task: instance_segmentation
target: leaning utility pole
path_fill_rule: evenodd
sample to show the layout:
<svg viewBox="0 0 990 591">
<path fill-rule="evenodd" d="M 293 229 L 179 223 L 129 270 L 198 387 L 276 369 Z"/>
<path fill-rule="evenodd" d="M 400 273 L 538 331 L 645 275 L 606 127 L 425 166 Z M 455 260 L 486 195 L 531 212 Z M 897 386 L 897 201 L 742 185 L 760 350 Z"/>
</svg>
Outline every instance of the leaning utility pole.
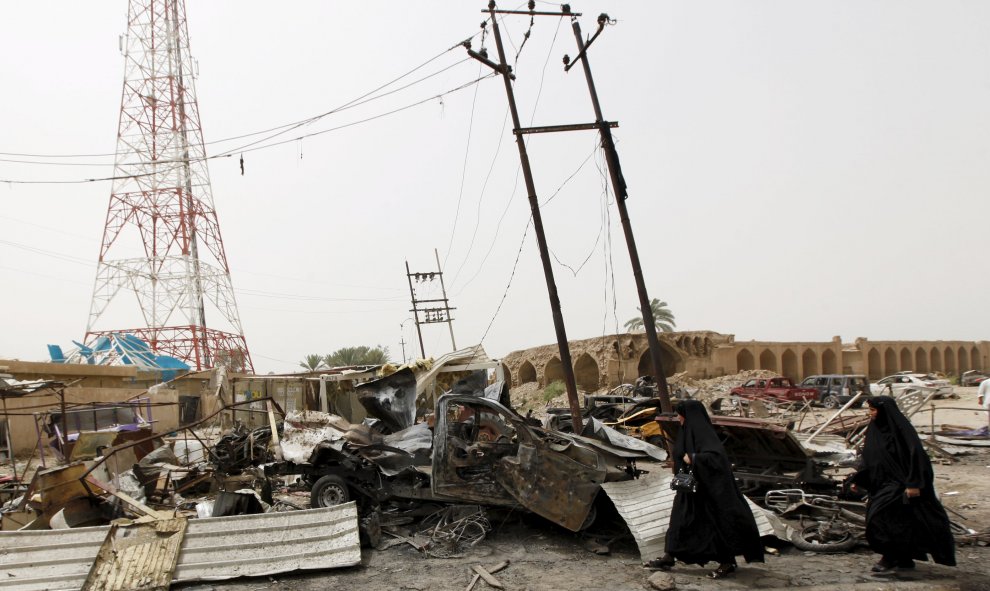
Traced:
<svg viewBox="0 0 990 591">
<path fill-rule="evenodd" d="M 565 55 L 565 72 L 577 61 L 581 61 L 587 82 L 596 119 L 606 157 L 609 174 L 626 241 L 633 270 L 651 356 L 652 365 L 659 391 L 659 397 L 662 411 L 668 413 L 672 411 L 669 394 L 669 389 L 663 368 L 661 348 L 657 334 L 654 317 L 647 292 L 637 249 L 625 202 L 628 196 L 617 153 L 611 131 L 611 126 L 604 120 L 586 51 L 609 22 L 608 16 L 604 13 L 598 17 L 598 29 L 586 45 L 583 40 L 579 23 L 576 17 L 572 17 L 572 25 L 579 52 L 573 63 Z"/>
<path fill-rule="evenodd" d="M 530 10 L 526 12 L 496 10 L 495 1 L 490 0 L 488 10 L 499 58 L 499 64 L 492 63 L 485 53 L 472 51 L 469 42 L 464 42 L 470 56 L 487 65 L 502 75 L 513 124 L 513 132 L 515 136 L 532 215 L 533 223 L 546 280 L 552 313 L 574 430 L 579 434 L 583 428 L 574 371 L 553 273 L 534 181 L 529 160 L 524 135 L 535 131 L 523 129 L 521 125 L 513 91 L 511 68 L 507 63 L 496 14 L 553 14 L 557 16 L 564 16 L 560 13 L 538 13 L 533 10 L 534 5 L 530 1 Z"/>
<path fill-rule="evenodd" d="M 442 270 L 436 248 L 435 255 L 438 271 L 412 273 L 406 260 L 407 279 L 409 284 L 413 308 L 409 311 L 413 313 L 420 345 L 422 358 L 426 358 L 421 331 L 421 324 L 440 323 L 447 323 L 450 333 L 452 350 L 457 350 L 453 332 L 451 311 L 456 309 L 449 306 L 449 301 L 446 293 Z M 417 299 L 413 282 L 419 283 L 432 280 L 439 279 L 443 297 L 438 299 Z M 442 306 L 437 306 L 421 308 L 418 304 L 431 304 L 442 303 Z M 424 313 L 421 321 L 420 313 Z"/>
</svg>

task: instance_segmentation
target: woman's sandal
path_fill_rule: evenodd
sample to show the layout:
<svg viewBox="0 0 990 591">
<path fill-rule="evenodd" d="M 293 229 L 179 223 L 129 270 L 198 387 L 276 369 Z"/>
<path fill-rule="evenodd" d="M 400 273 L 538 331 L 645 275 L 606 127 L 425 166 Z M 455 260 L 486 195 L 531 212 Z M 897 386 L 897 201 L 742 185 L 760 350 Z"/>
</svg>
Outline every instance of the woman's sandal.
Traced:
<svg viewBox="0 0 990 591">
<path fill-rule="evenodd" d="M 732 563 L 722 563 L 715 570 L 711 572 L 709 576 L 714 579 L 719 579 L 724 578 L 736 571 L 736 564 Z"/>
<path fill-rule="evenodd" d="M 652 570 L 661 570 L 666 571 L 671 569 L 675 563 L 675 559 L 668 554 L 664 554 L 661 558 L 648 561 L 643 564 L 644 568 Z"/>
</svg>

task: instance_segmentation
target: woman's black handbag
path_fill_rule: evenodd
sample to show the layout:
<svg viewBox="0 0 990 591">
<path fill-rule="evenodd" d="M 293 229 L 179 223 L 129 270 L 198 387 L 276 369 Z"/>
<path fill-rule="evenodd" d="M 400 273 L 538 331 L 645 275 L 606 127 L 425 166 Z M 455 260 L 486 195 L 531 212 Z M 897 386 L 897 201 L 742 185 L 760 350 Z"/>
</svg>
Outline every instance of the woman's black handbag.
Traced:
<svg viewBox="0 0 990 591">
<path fill-rule="evenodd" d="M 695 493 L 697 490 L 697 481 L 690 469 L 687 472 L 679 471 L 674 476 L 670 482 L 670 486 L 671 490 L 691 493 Z"/>
</svg>

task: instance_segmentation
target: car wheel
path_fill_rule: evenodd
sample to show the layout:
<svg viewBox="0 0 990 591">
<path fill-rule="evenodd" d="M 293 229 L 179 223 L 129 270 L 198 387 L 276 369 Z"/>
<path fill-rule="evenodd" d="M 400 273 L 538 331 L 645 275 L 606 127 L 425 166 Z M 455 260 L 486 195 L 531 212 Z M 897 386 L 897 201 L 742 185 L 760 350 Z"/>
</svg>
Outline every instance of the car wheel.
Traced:
<svg viewBox="0 0 990 591">
<path fill-rule="evenodd" d="M 594 523 L 597 518 L 597 503 L 592 503 L 590 510 L 588 514 L 583 522 L 577 531 L 584 531 L 591 527 Z"/>
<path fill-rule="evenodd" d="M 839 402 L 838 398 L 834 395 L 827 395 L 822 401 L 822 406 L 827 409 L 834 409 L 839 406 Z"/>
<path fill-rule="evenodd" d="M 345 482 L 340 476 L 334 475 L 327 475 L 319 479 L 314 485 L 311 491 L 311 507 L 318 508 L 330 507 L 346 503 L 350 500 L 350 494 L 347 486 Z"/>
</svg>

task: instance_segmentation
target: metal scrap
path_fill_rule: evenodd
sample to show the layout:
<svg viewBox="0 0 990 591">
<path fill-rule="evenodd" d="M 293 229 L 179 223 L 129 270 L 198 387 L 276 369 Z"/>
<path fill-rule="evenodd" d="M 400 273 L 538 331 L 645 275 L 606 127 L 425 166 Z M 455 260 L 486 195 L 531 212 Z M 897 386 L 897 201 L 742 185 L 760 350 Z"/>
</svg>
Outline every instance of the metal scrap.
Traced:
<svg viewBox="0 0 990 591">
<path fill-rule="evenodd" d="M 428 537 L 429 542 L 421 551 L 428 556 L 435 558 L 451 558 L 460 557 L 466 549 L 474 546 L 485 538 L 486 534 L 491 530 L 491 525 L 482 507 L 453 505 L 444 508 L 424 519 L 419 534 Z"/>
</svg>

